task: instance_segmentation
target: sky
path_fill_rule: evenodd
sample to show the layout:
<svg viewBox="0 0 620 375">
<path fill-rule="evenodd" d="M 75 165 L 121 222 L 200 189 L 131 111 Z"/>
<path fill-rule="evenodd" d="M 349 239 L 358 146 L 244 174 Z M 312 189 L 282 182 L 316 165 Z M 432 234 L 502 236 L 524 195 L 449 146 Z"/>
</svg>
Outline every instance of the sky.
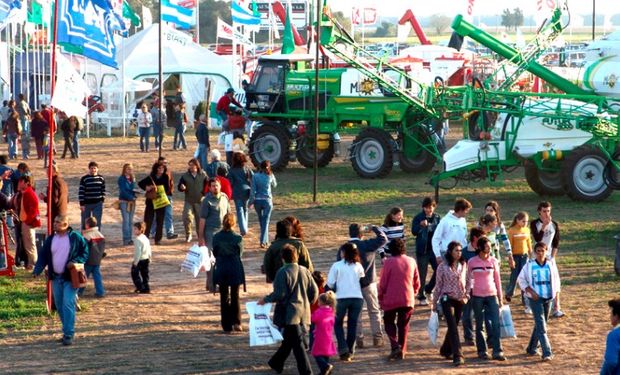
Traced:
<svg viewBox="0 0 620 375">
<path fill-rule="evenodd" d="M 379 16 L 393 16 L 400 17 L 407 9 L 411 9 L 417 16 L 427 16 L 438 13 L 454 16 L 458 13 L 464 13 L 469 2 L 474 2 L 474 15 L 490 15 L 501 14 L 502 10 L 507 8 L 511 9 L 518 7 L 522 9 L 526 16 L 534 14 L 538 1 L 545 3 L 552 0 L 434 0 L 385 0 L 381 1 L 375 0 L 328 0 L 328 5 L 334 10 L 340 10 L 348 14 L 353 6 L 364 6 L 377 8 Z M 620 13 L 620 2 L 616 0 L 596 0 L 596 11 L 597 15 Z M 571 14 L 592 14 L 592 0 L 568 0 L 568 6 Z"/>
</svg>

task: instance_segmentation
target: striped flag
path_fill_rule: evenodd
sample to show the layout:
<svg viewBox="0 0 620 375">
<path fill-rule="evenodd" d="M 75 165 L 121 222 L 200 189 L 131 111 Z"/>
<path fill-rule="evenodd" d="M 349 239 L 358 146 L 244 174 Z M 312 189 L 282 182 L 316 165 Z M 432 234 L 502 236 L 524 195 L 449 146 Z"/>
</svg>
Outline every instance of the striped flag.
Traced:
<svg viewBox="0 0 620 375">
<path fill-rule="evenodd" d="M 162 12 L 161 17 L 162 21 L 170 22 L 176 24 L 178 27 L 187 29 L 192 27 L 195 25 L 195 21 L 194 10 L 185 8 L 179 5 L 176 0 L 161 0 Z"/>
<path fill-rule="evenodd" d="M 261 21 L 260 16 L 255 15 L 248 9 L 240 5 L 238 0 L 232 0 L 231 12 L 232 18 L 233 23 L 236 23 L 244 25 L 259 25 Z"/>
</svg>

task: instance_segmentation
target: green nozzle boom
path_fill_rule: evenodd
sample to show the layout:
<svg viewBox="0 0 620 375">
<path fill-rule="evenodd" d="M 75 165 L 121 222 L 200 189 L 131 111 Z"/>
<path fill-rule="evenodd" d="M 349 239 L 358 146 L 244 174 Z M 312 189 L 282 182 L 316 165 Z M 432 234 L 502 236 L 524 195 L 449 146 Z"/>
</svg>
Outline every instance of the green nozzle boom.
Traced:
<svg viewBox="0 0 620 375">
<path fill-rule="evenodd" d="M 494 52 L 516 64 L 521 64 L 525 63 L 527 71 L 542 79 L 568 94 L 573 94 L 586 95 L 593 93 L 580 87 L 541 65 L 535 61 L 525 61 L 519 51 L 500 41 L 495 38 L 488 33 L 476 27 L 470 23 L 464 20 L 462 15 L 457 15 L 451 26 L 456 33 L 464 37 L 469 37 L 488 48 Z"/>
</svg>

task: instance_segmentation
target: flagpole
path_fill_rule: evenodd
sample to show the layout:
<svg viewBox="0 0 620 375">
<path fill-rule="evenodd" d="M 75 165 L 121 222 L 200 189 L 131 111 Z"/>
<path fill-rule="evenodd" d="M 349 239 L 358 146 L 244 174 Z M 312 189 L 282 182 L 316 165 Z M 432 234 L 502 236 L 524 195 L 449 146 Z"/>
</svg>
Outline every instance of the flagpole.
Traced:
<svg viewBox="0 0 620 375">
<path fill-rule="evenodd" d="M 52 219 L 49 213 L 50 207 L 52 207 L 52 182 L 54 150 L 54 136 L 56 129 L 54 110 L 50 107 L 52 113 L 50 127 L 48 158 L 49 163 L 48 166 L 48 186 L 47 205 L 48 209 L 47 230 L 49 236 L 52 232 Z M 57 3 L 54 7 L 53 33 L 53 37 L 50 76 L 50 100 L 54 93 L 56 81 L 56 58 L 58 15 L 58 8 Z"/>
<path fill-rule="evenodd" d="M 196 16 L 196 25 L 195 29 L 196 35 L 196 41 L 199 46 L 200 44 L 200 31 L 199 12 L 199 0 L 196 0 L 196 12 L 195 10 Z"/>
<path fill-rule="evenodd" d="M 313 171 L 313 203 L 317 203 L 318 171 L 318 147 L 319 125 L 319 106 L 320 102 L 319 93 L 319 73 L 320 65 L 319 67 L 320 56 L 319 52 L 321 19 L 321 0 L 314 0 L 317 2 L 316 23 L 316 32 L 315 55 L 315 95 L 314 100 L 315 104 L 314 113 L 314 148 Z"/>
<path fill-rule="evenodd" d="M 163 88 L 164 83 L 163 80 L 163 62 L 162 49 L 163 51 L 162 42 L 162 37 L 163 33 L 162 28 L 162 1 L 160 0 L 159 3 L 159 21 L 158 56 L 158 65 L 159 95 L 159 136 L 160 140 L 158 153 L 160 158 L 162 156 L 163 142 L 163 130 L 164 126 L 163 121 L 163 101 L 164 103 Z"/>
</svg>

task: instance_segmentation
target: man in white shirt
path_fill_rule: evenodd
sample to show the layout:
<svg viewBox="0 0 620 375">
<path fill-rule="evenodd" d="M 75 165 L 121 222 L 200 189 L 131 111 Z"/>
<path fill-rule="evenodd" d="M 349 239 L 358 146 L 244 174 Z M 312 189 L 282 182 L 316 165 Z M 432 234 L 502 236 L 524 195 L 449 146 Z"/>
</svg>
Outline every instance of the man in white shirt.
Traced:
<svg viewBox="0 0 620 375">
<path fill-rule="evenodd" d="M 469 201 L 463 198 L 457 198 L 454 205 L 454 210 L 450 210 L 440 222 L 435 230 L 432 240 L 432 247 L 438 264 L 442 261 L 443 257 L 447 250 L 448 244 L 453 241 L 458 241 L 464 249 L 468 245 L 467 236 L 467 223 L 465 218 L 473 206 Z"/>
</svg>

